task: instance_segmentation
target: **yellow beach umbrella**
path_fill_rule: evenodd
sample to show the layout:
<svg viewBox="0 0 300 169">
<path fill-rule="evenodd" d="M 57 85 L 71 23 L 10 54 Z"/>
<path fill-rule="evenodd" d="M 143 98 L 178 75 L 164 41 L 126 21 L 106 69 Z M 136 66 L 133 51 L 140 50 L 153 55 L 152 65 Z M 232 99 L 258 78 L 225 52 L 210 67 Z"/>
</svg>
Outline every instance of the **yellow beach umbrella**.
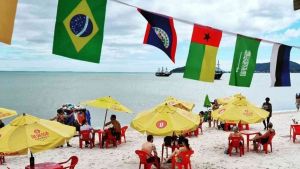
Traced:
<svg viewBox="0 0 300 169">
<path fill-rule="evenodd" d="M 223 105 L 227 104 L 233 101 L 235 100 L 233 99 L 239 98 L 244 96 L 242 95 L 239 93 L 240 94 L 235 94 L 235 95 L 222 98 L 218 98 L 217 100 L 218 104 Z"/>
<path fill-rule="evenodd" d="M 172 106 L 188 111 L 192 111 L 192 110 L 195 106 L 195 104 L 190 102 L 185 101 L 177 99 L 177 98 L 170 96 L 169 97 L 168 96 L 162 104 L 166 104 L 166 103 L 171 106 Z"/>
<path fill-rule="evenodd" d="M 57 147 L 65 143 L 65 141 L 73 137 L 76 131 L 74 127 L 69 126 L 59 123 L 55 121 L 51 121 L 38 118 L 27 114 L 22 114 L 24 115 L 19 116 L 12 121 L 7 125 L 0 130 L 0 152 L 2 152 L 6 155 L 20 155 L 27 154 L 29 150 L 30 152 L 34 153 L 38 152 Z"/>
<path fill-rule="evenodd" d="M 135 117 L 131 123 L 131 127 L 142 133 L 153 134 L 151 135 L 164 136 L 173 135 L 173 133 L 177 134 L 181 134 L 195 129 L 198 127 L 200 121 L 200 117 L 193 114 L 184 110 L 171 106 L 167 104 L 163 104 L 165 105 L 160 105 L 152 109 L 140 113 Z"/>
<path fill-rule="evenodd" d="M 106 109 L 105 117 L 104 122 L 105 125 L 107 114 L 107 113 L 109 109 L 117 112 L 122 112 L 131 113 L 132 111 L 128 108 L 123 105 L 119 102 L 114 99 L 110 96 L 105 97 L 99 98 L 93 100 L 85 101 L 79 104 L 84 105 L 97 108 L 101 108 Z M 103 127 L 104 129 L 104 124 Z"/>
<path fill-rule="evenodd" d="M 234 99 L 222 106 L 218 109 L 212 112 L 212 117 L 217 120 L 229 122 L 233 122 L 237 123 L 240 122 L 246 124 L 248 124 L 257 123 L 262 121 L 269 116 L 269 112 L 264 110 L 261 108 L 257 107 L 251 103 L 247 101 L 245 97 L 241 95 L 239 96 L 235 96 Z"/>
<path fill-rule="evenodd" d="M 12 110 L 4 108 L 0 108 L 0 119 L 3 119 L 11 117 L 17 115 L 16 111 L 14 110 Z"/>
</svg>

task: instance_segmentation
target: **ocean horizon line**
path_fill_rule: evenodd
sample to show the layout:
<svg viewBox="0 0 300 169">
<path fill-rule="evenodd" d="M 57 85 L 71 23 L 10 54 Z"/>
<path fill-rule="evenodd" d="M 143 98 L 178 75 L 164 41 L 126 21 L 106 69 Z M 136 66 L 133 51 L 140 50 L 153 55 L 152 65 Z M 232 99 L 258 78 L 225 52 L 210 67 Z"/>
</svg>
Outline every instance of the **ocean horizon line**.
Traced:
<svg viewBox="0 0 300 169">
<path fill-rule="evenodd" d="M 14 72 L 18 72 L 33 73 L 44 73 L 42 72 L 49 73 L 156 73 L 154 72 L 127 72 L 123 71 L 125 72 L 116 71 L 108 72 L 110 71 L 105 72 L 89 71 L 57 71 L 53 70 L 55 71 L 51 70 L 43 71 L 27 70 L 0 70 L 0 73 L 4 72 L 5 73 Z"/>
</svg>

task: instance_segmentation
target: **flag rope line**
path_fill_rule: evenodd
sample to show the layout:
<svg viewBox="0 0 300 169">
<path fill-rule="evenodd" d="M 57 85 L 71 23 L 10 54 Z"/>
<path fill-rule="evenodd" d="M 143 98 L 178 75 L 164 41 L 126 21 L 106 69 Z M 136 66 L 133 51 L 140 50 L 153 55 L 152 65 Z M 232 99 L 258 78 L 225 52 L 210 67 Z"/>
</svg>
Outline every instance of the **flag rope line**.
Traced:
<svg viewBox="0 0 300 169">
<path fill-rule="evenodd" d="M 259 39 L 262 43 L 263 42 L 271 44 L 282 44 L 284 43 L 274 42 L 276 41 L 267 40 L 255 37 L 243 35 L 244 34 L 240 34 L 229 31 L 224 30 L 216 28 L 213 29 L 223 30 L 222 31 L 223 33 L 234 36 L 239 35 L 245 36 L 251 38 L 255 39 Z M 127 6 L 140 9 L 157 14 L 161 15 L 163 14 L 161 14 L 147 10 L 141 8 L 127 3 L 123 2 L 119 0 L 109 0 L 126 6 Z M 203 25 L 186 20 L 174 17 L 171 17 L 175 20 L 186 24 L 192 25 L 196 24 L 200 26 L 206 26 L 208 25 Z M 286 45 L 289 46 L 300 49 L 300 46 L 296 46 Z M 169 17 L 171 16 L 166 15 L 162 15 L 165 16 Z M 212 26 L 211 28 L 213 28 Z"/>
</svg>

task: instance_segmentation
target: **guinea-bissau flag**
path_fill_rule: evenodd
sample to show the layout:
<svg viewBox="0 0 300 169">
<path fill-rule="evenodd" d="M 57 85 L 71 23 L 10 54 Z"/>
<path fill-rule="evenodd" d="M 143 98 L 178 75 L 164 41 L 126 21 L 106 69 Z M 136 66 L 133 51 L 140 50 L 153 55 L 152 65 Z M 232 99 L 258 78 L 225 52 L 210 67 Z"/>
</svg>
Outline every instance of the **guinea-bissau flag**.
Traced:
<svg viewBox="0 0 300 169">
<path fill-rule="evenodd" d="M 14 23 L 15 19 L 16 11 L 18 0 L 0 0 L 0 42 L 6 43 L 7 44 L 11 44 L 12 35 L 13 33 Z"/>
<path fill-rule="evenodd" d="M 193 32 L 189 51 L 188 58 L 186 63 L 184 75 L 183 77 L 186 78 L 203 81 L 209 82 L 213 82 L 214 81 L 216 61 L 216 57 L 221 38 L 222 38 L 222 31 L 212 28 L 206 26 L 202 26 L 194 24 Z"/>
<path fill-rule="evenodd" d="M 270 63 L 270 68 L 271 82 L 271 86 L 291 86 L 290 75 L 290 52 L 292 47 L 290 46 L 285 45 L 281 44 L 274 44 L 273 46 L 271 58 Z"/>
<path fill-rule="evenodd" d="M 171 60 L 175 63 L 175 57 L 177 42 L 177 37 L 174 25 L 173 18 L 159 14 L 157 14 L 140 9 L 138 9 L 138 10 L 148 22 L 144 38 L 144 42 L 142 43 L 152 45 L 160 49 L 165 53 L 166 53 Z"/>
<path fill-rule="evenodd" d="M 260 39 L 256 39 L 249 37 L 248 37 L 241 35 L 237 35 L 236 45 L 235 48 L 233 61 L 231 71 L 230 80 L 229 84 L 234 86 L 249 87 L 251 83 L 256 66 L 256 62 L 258 49 L 260 43 Z"/>
<path fill-rule="evenodd" d="M 90 62 L 99 63 L 100 59 L 103 38 L 105 15 L 107 0 L 59 0 L 58 5 L 56 21 L 54 37 L 53 50 L 53 54 L 61 55 L 69 58 L 81 60 Z"/>
</svg>

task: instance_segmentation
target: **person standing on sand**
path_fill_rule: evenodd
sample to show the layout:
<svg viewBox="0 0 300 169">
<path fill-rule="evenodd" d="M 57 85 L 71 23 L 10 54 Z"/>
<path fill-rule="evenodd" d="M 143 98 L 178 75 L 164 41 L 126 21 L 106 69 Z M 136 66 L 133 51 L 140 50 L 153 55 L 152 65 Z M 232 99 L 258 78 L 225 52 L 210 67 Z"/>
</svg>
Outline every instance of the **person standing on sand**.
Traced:
<svg viewBox="0 0 300 169">
<path fill-rule="evenodd" d="M 297 113 L 299 111 L 300 105 L 300 92 L 298 95 L 296 92 L 296 103 Z"/>
<path fill-rule="evenodd" d="M 269 123 L 270 123 L 270 119 L 272 115 L 272 105 L 269 101 L 271 100 L 269 99 L 271 98 L 267 97 L 266 96 L 265 101 L 262 106 L 262 110 L 263 109 L 269 112 L 269 116 L 267 118 L 267 125 L 265 120 L 263 120 L 264 127 L 264 130 L 266 130 Z"/>
<path fill-rule="evenodd" d="M 220 105 L 218 103 L 216 98 L 212 104 L 212 111 L 213 111 L 218 109 Z M 213 119 L 213 127 L 218 127 L 218 120 Z"/>
<path fill-rule="evenodd" d="M 66 124 L 66 116 L 63 110 L 63 108 L 59 108 L 61 109 L 57 109 L 57 116 L 56 116 L 53 118 L 49 120 L 53 121 L 54 120 L 60 123 L 65 124 Z M 69 143 L 69 141 L 65 142 L 67 143 L 67 147 L 72 147 Z M 63 147 L 63 145 L 60 146 Z"/>
</svg>

